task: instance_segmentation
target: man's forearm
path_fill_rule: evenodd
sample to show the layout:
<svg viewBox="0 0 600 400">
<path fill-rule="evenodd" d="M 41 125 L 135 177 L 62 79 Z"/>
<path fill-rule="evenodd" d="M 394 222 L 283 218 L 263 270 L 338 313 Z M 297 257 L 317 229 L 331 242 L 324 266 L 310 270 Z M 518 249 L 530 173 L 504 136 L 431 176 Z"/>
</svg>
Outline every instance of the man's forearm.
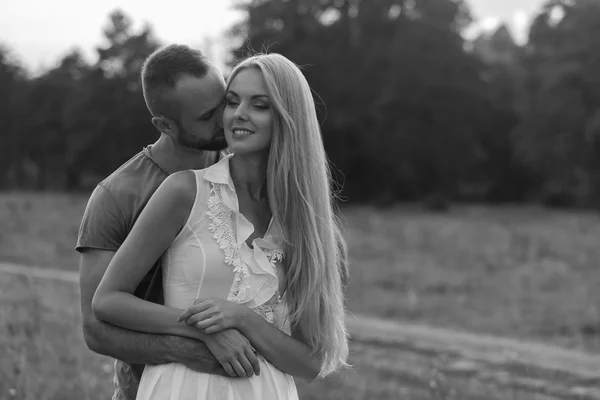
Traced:
<svg viewBox="0 0 600 400">
<path fill-rule="evenodd" d="M 93 323 L 93 327 L 89 327 L 84 330 L 85 337 L 89 347 L 95 352 L 118 359 L 130 364 L 144 364 L 151 365 L 175 362 L 176 355 L 172 351 L 172 347 L 182 347 L 186 345 L 190 347 L 193 345 L 202 346 L 204 345 L 200 342 L 189 339 L 171 336 L 150 334 L 126 330 L 97 320 Z"/>
<path fill-rule="evenodd" d="M 137 364 L 154 365 L 174 362 L 181 363 L 197 371 L 213 374 L 227 375 L 210 351 L 203 342 L 191 339 L 176 336 L 151 334 L 127 330 L 105 323 L 94 318 L 84 325 L 84 335 L 86 343 L 91 350 L 97 353 L 115 358 L 130 364 Z"/>
</svg>

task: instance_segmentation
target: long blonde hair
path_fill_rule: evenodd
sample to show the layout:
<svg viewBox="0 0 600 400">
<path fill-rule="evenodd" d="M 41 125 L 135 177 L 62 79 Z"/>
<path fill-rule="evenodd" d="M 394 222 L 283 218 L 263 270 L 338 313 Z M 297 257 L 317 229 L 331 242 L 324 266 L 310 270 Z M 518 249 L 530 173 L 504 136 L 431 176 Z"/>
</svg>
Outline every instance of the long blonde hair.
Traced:
<svg viewBox="0 0 600 400">
<path fill-rule="evenodd" d="M 339 222 L 334 212 L 334 195 L 331 189 L 331 174 L 322 139 L 314 102 L 309 84 L 298 67 L 283 55 L 273 53 L 256 55 L 244 60 L 233 69 L 229 79 L 229 84 L 240 70 L 253 67 L 262 71 L 275 113 L 275 122 L 267 169 L 267 189 L 273 217 L 282 227 L 286 244 L 285 259 L 287 270 L 287 295 L 291 326 L 299 331 L 322 363 L 320 378 L 342 367 L 347 367 L 348 347 L 348 337 L 345 325 L 344 297 L 341 273 L 346 275 L 345 244 L 341 235 Z"/>
</svg>

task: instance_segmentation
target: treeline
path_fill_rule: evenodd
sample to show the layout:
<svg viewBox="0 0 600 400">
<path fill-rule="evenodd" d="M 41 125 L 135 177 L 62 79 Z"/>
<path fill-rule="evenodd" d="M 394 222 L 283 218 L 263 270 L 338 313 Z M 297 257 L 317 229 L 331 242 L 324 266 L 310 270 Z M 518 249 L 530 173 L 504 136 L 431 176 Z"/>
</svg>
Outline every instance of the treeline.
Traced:
<svg viewBox="0 0 600 400">
<path fill-rule="evenodd" d="M 233 53 L 233 60 L 254 51 L 280 52 L 301 65 L 315 92 L 326 146 L 344 195 L 351 202 L 373 202 L 381 205 L 420 200 L 432 207 L 442 207 L 450 201 L 505 202 L 536 202 L 556 206 L 596 207 L 600 199 L 600 4 L 597 0 L 550 0 L 534 16 L 526 45 L 517 45 L 504 25 L 467 43 L 462 34 L 472 21 L 467 3 L 459 0 L 266 0 L 238 2 L 248 17 L 229 32 L 241 44 Z M 98 61 L 89 65 L 76 50 L 64 56 L 57 67 L 31 79 L 6 47 L 0 50 L 0 114 L 5 122 L 0 144 L 0 186 L 6 188 L 86 190 L 156 137 L 142 98 L 138 72 L 145 57 L 161 44 L 148 26 L 136 33 L 128 16 L 116 11 L 110 15 L 105 31 L 106 45 L 97 49 Z"/>
</svg>

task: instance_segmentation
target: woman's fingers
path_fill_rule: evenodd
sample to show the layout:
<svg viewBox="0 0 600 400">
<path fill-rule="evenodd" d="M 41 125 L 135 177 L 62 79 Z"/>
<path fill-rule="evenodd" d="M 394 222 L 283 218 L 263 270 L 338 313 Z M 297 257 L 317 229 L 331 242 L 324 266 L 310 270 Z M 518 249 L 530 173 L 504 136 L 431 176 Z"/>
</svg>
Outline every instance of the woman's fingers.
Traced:
<svg viewBox="0 0 600 400">
<path fill-rule="evenodd" d="M 204 332 L 207 334 L 212 334 L 217 333 L 227 328 L 225 328 L 225 327 L 220 324 L 216 323 L 213 325 L 209 326 L 206 328 L 204 328 Z"/>
<path fill-rule="evenodd" d="M 203 301 L 201 302 L 193 305 L 188 308 L 182 313 L 181 313 L 177 319 L 178 322 L 184 321 L 194 314 L 197 314 L 210 308 L 211 304 L 207 301 Z"/>
<path fill-rule="evenodd" d="M 194 325 L 199 322 L 209 319 L 212 315 L 213 314 L 212 310 L 205 310 L 205 311 L 195 314 L 192 315 L 186 319 L 185 320 L 186 324 Z"/>
<path fill-rule="evenodd" d="M 206 319 L 196 323 L 194 326 L 199 329 L 204 330 L 207 334 L 210 332 L 206 332 L 206 329 L 217 324 L 217 321 L 213 318 L 209 318 L 207 319 Z"/>
</svg>

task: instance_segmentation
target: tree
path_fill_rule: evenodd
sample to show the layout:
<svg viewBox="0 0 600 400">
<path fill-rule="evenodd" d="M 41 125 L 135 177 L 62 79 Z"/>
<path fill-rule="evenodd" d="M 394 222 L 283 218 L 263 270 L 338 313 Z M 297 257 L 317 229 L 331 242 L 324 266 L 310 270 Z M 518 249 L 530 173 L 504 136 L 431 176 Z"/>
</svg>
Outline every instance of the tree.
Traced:
<svg viewBox="0 0 600 400">
<path fill-rule="evenodd" d="M 12 141 L 7 146 L 19 162 L 12 160 L 12 164 L 21 165 L 26 159 L 30 166 L 29 176 L 19 176 L 18 181 L 22 184 L 28 182 L 40 189 L 51 187 L 73 189 L 95 184 L 99 177 L 105 176 L 151 140 L 155 132 L 149 120 L 142 94 L 140 78 L 140 70 L 144 59 L 159 46 L 149 26 L 144 27 L 140 32 L 133 32 L 131 20 L 122 12 L 116 11 L 109 16 L 109 21 L 104 31 L 106 43 L 97 49 L 98 61 L 91 65 L 86 62 L 78 50 L 74 50 L 63 56 L 58 65 L 37 78 L 27 81 L 23 89 L 18 91 L 24 95 L 22 114 L 15 114 L 16 109 L 10 104 L 11 115 L 22 115 L 20 123 L 10 129 Z M 0 57 L 0 85 L 16 85 L 21 81 L 19 68 Z M 85 184 L 86 176 L 94 176 L 90 184 Z"/>
<path fill-rule="evenodd" d="M 3 123 L 3 132 L 0 136 L 0 148 L 2 151 L 0 159 L 0 171 L 4 171 L 8 172 L 0 175 L 0 185 L 7 185 L 12 184 L 21 177 L 23 172 L 22 157 L 24 152 L 22 138 L 18 134 L 19 125 L 22 123 L 26 116 L 24 110 L 25 102 L 24 95 L 27 85 L 27 79 L 26 72 L 9 48 L 0 44 L 0 92 L 2 95 L 0 98 L 0 113 Z M 7 182 L 11 180 L 14 182 Z"/>
<path fill-rule="evenodd" d="M 600 33 L 600 3 L 593 0 L 551 0 L 546 3 L 532 25 L 527 46 L 525 61 L 528 75 L 525 84 L 527 100 L 522 112 L 522 121 L 517 131 L 520 150 L 535 169 L 545 176 L 544 197 L 548 203 L 559 204 L 598 205 L 600 200 L 600 160 L 597 124 L 597 115 L 600 109 L 600 44 L 596 39 Z"/>
<path fill-rule="evenodd" d="M 482 76 L 487 85 L 487 98 L 490 113 L 486 123 L 479 135 L 480 165 L 479 180 L 486 186 L 484 200 L 495 202 L 506 201 L 524 201 L 530 196 L 538 184 L 536 175 L 525 164 L 517 150 L 517 142 L 513 134 L 519 122 L 519 112 L 523 104 L 522 86 L 526 73 L 522 62 L 523 49 L 516 44 L 506 25 L 500 25 L 495 31 L 482 33 L 473 43 L 473 53 L 479 57 L 485 65 Z"/>
<path fill-rule="evenodd" d="M 104 175 L 126 160 L 150 141 L 156 133 L 151 123 L 143 98 L 140 77 L 140 72 L 144 61 L 159 45 L 150 26 L 146 25 L 138 34 L 132 30 L 132 21 L 122 12 L 118 10 L 110 14 L 108 24 L 104 30 L 106 44 L 97 48 L 98 59 L 87 82 L 88 92 L 85 101 L 79 102 L 79 110 L 75 109 L 74 113 L 80 115 L 79 130 L 86 129 L 86 144 L 81 146 L 75 158 L 78 168 L 96 175 Z"/>
</svg>

